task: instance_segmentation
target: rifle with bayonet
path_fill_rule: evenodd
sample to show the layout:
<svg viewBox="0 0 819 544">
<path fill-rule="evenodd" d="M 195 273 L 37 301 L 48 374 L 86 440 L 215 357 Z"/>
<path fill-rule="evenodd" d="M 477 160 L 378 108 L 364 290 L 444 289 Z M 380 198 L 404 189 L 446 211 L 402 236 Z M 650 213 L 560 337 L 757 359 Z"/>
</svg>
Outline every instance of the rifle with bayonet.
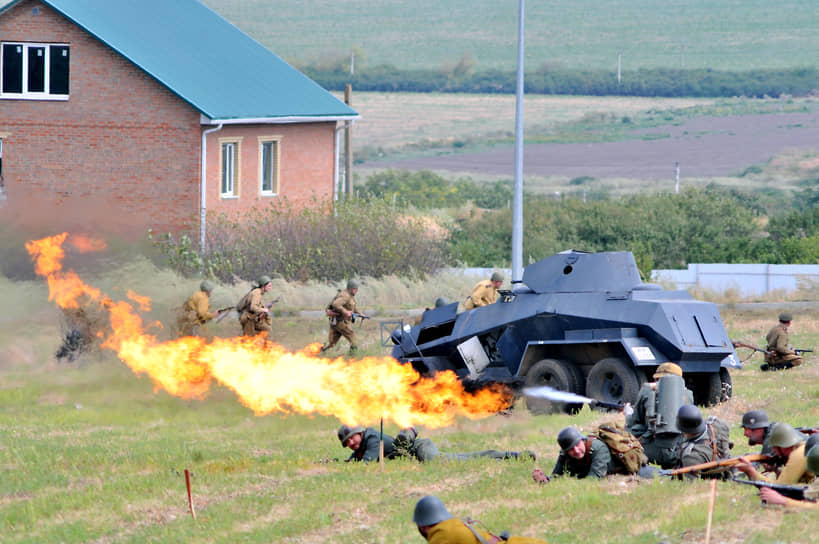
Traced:
<svg viewBox="0 0 819 544">
<path fill-rule="evenodd" d="M 777 492 L 786 497 L 796 500 L 806 500 L 805 493 L 807 486 L 803 486 L 779 484 L 757 480 L 750 480 L 738 478 L 732 478 L 732 481 L 742 484 L 755 486 L 760 489 L 764 487 L 769 488 Z"/>
<path fill-rule="evenodd" d="M 732 344 L 734 348 L 741 347 L 750 349 L 754 352 L 759 352 L 765 355 L 773 357 L 774 355 L 773 353 L 766 350 L 750 344 L 739 341 L 732 340 Z"/>
<path fill-rule="evenodd" d="M 765 454 L 748 454 L 743 456 L 727 458 L 714 461 L 667 470 L 660 470 L 658 474 L 666 476 L 676 476 L 696 472 L 707 472 L 712 474 L 728 470 L 744 460 L 751 462 L 763 462 L 771 464 L 783 464 L 784 459 L 777 456 Z"/>
</svg>

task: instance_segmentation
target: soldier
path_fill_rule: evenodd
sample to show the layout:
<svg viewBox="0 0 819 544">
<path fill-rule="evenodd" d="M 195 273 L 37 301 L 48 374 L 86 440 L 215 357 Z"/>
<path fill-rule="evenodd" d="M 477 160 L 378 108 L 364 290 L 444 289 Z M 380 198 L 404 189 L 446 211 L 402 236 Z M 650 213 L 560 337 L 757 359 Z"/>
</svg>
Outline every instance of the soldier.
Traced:
<svg viewBox="0 0 819 544">
<path fill-rule="evenodd" d="M 417 431 L 411 427 L 399 432 L 395 438 L 384 433 L 383 438 L 385 459 L 394 459 L 402 457 L 413 458 L 423 462 L 434 459 L 455 460 L 463 460 L 484 457 L 499 459 L 535 458 L 535 454 L 527 451 L 522 454 L 514 451 L 487 450 L 467 453 L 442 453 L 430 439 L 417 439 Z M 342 425 L 336 433 L 342 446 L 354 451 L 346 461 L 362 461 L 367 462 L 377 460 L 379 455 L 381 435 L 377 430 L 367 427 Z"/>
<path fill-rule="evenodd" d="M 429 544 L 496 544 L 502 542 L 507 542 L 511 544 L 546 544 L 545 541 L 533 538 L 514 536 L 509 536 L 506 532 L 496 535 L 488 531 L 476 529 L 473 525 L 480 523 L 468 519 L 464 520 L 457 519 L 452 516 L 438 497 L 429 495 L 422 498 L 417 502 L 414 509 L 413 520 L 421 534 Z"/>
<path fill-rule="evenodd" d="M 581 479 L 588 477 L 597 478 L 602 478 L 617 471 L 617 466 L 607 445 L 601 439 L 583 436 L 576 427 L 567 427 L 559 432 L 557 440 L 561 450 L 551 475 L 553 477 L 560 477 L 567 473 L 571 476 Z M 539 468 L 533 472 L 533 477 L 538 483 L 543 483 L 549 479 Z"/>
<path fill-rule="evenodd" d="M 440 297 L 435 300 L 434 307 L 436 309 L 448 305 L 447 299 Z M 430 310 L 430 308 L 425 308 L 423 313 L 417 317 L 414 321 L 414 326 L 420 325 L 423 320 L 424 313 Z"/>
<path fill-rule="evenodd" d="M 803 361 L 802 357 L 795 353 L 793 349 L 788 346 L 788 329 L 791 323 L 792 317 L 790 313 L 785 312 L 780 314 L 779 319 L 779 324 L 773 327 L 768 333 L 766 337 L 767 343 L 766 351 L 773 355 L 765 355 L 766 363 L 761 364 L 761 371 L 787 369 L 801 365 Z"/>
<path fill-rule="evenodd" d="M 807 471 L 806 464 L 805 448 L 806 436 L 798 432 L 790 424 L 779 422 L 771 432 L 770 441 L 774 454 L 786 460 L 785 464 L 775 481 L 778 484 L 792 485 L 800 483 L 807 483 L 813 480 L 813 474 Z M 752 480 L 773 481 L 763 475 L 745 458 L 741 458 L 740 462 L 736 465 L 736 469 L 744 473 Z"/>
<path fill-rule="evenodd" d="M 497 299 L 497 292 L 504 280 L 504 275 L 500 272 L 495 271 L 492 275 L 490 279 L 478 282 L 473 288 L 471 295 L 468 296 L 464 304 L 465 309 L 468 310 L 490 304 L 495 303 Z"/>
<path fill-rule="evenodd" d="M 243 297 L 237 305 L 236 309 L 239 314 L 239 320 L 242 327 L 243 335 L 248 336 L 254 336 L 263 332 L 269 337 L 272 332 L 272 323 L 269 312 L 269 308 L 263 304 L 263 295 L 271 290 L 272 286 L 272 281 L 270 277 L 266 275 L 260 276 L 253 289 Z"/>
<path fill-rule="evenodd" d="M 639 438 L 649 462 L 660 465 L 665 470 L 676 466 L 677 460 L 674 448 L 681 433 L 676 425 L 676 416 L 680 407 L 684 404 L 693 404 L 693 393 L 685 387 L 682 370 L 679 365 L 669 362 L 660 364 L 653 376 L 655 381 L 642 385 L 632 413 L 626 417 L 626 425 L 629 432 Z"/>
<path fill-rule="evenodd" d="M 189 297 L 182 307 L 177 322 L 179 336 L 195 336 L 199 335 L 201 326 L 219 315 L 221 311 L 213 312 L 210 311 L 210 301 L 209 297 L 215 286 L 213 282 L 206 279 L 200 283 L 200 289 Z"/>
<path fill-rule="evenodd" d="M 359 281 L 355 279 L 350 279 L 345 290 L 339 290 L 327 307 L 326 312 L 329 319 L 330 325 L 328 342 L 322 346 L 321 351 L 323 352 L 335 346 L 342 336 L 349 341 L 350 347 L 349 354 L 354 354 L 357 349 L 357 341 L 355 332 L 352 326 L 354 313 L 358 313 L 355 298 L 360 285 Z"/>
<path fill-rule="evenodd" d="M 748 445 L 752 446 L 762 444 L 760 454 L 773 455 L 773 448 L 770 444 L 770 434 L 776 423 L 770 423 L 766 412 L 759 410 L 752 410 L 743 414 L 741 425 L 744 431 L 744 436 L 748 438 Z"/>
<path fill-rule="evenodd" d="M 795 508 L 817 510 L 819 506 L 819 479 L 814 479 L 813 483 L 808 486 L 804 493 L 806 500 L 801 501 L 785 497 L 778 492 L 770 488 L 760 488 L 760 497 L 764 503 L 771 504 L 777 504 Z M 815 445 L 809 449 L 806 458 L 806 469 L 815 475 L 819 473 L 819 446 Z"/>
<path fill-rule="evenodd" d="M 727 423 L 718 418 L 711 416 L 705 421 L 698 407 L 691 404 L 687 404 L 680 407 L 677 416 L 677 426 L 682 434 L 676 450 L 678 468 L 701 464 L 719 460 L 729 457 L 731 445 L 729 439 L 730 430 Z M 707 477 L 726 478 L 730 473 L 724 472 L 712 474 L 695 472 L 686 473 L 686 477 Z"/>
</svg>

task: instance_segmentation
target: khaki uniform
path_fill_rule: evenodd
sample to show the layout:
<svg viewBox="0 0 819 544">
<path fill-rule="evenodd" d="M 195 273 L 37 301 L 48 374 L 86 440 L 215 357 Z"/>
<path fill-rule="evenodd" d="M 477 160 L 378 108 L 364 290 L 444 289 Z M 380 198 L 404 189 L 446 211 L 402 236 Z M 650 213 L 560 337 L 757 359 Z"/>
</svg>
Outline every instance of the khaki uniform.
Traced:
<svg viewBox="0 0 819 544">
<path fill-rule="evenodd" d="M 473 529 L 480 535 L 480 539 L 464 521 L 454 518 L 450 518 L 439 523 L 429 528 L 426 538 L 429 544 L 494 544 L 502 541 L 486 531 L 475 528 Z M 505 542 L 512 544 L 546 544 L 546 541 L 534 538 L 511 536 Z"/>
<path fill-rule="evenodd" d="M 269 313 L 263 311 L 266 309 L 262 301 L 263 293 L 263 287 L 257 287 L 248 294 L 248 301 L 244 308 L 239 308 L 241 312 L 239 320 L 242 327 L 243 335 L 248 336 L 254 336 L 262 332 L 267 333 L 268 337 L 272 334 L 272 322 Z"/>
<path fill-rule="evenodd" d="M 779 368 L 789 368 L 792 366 L 798 366 L 802 364 L 803 360 L 801 356 L 795 354 L 788 344 L 788 334 L 784 325 L 781 323 L 772 328 L 767 334 L 766 339 L 768 344 L 766 350 L 773 353 L 773 357 L 766 355 L 765 358 L 767 363 L 772 366 Z"/>
<path fill-rule="evenodd" d="M 805 444 L 803 441 L 798 447 L 791 452 L 786 463 L 776 479 L 772 480 L 764 476 L 760 476 L 759 480 L 767 481 L 787 485 L 794 485 L 802 483 L 811 483 L 814 479 L 814 475 L 807 470 L 807 461 L 805 453 Z"/>
<path fill-rule="evenodd" d="M 210 302 L 208 293 L 200 290 L 194 293 L 183 305 L 180 312 L 177 323 L 179 334 L 181 336 L 194 336 L 199 334 L 200 330 L 200 326 L 215 318 L 216 314 L 210 311 Z"/>
<path fill-rule="evenodd" d="M 490 280 L 484 280 L 475 285 L 470 296 L 468 296 L 464 304 L 465 309 L 468 310 L 497 302 L 498 295 L 497 290 L 494 285 Z"/>
<path fill-rule="evenodd" d="M 322 349 L 323 351 L 332 348 L 343 337 L 349 341 L 351 351 L 357 350 L 357 341 L 355 332 L 352 326 L 352 319 L 346 316 L 347 312 L 359 313 L 358 312 L 354 295 L 348 289 L 340 290 L 327 307 L 328 312 L 336 315 L 329 315 L 330 325 L 328 341 Z"/>
<path fill-rule="evenodd" d="M 805 491 L 805 497 L 807 500 L 802 501 L 789 498 L 786 497 L 786 507 L 802 509 L 819 510 L 819 499 L 819 480 L 815 480 Z"/>
</svg>

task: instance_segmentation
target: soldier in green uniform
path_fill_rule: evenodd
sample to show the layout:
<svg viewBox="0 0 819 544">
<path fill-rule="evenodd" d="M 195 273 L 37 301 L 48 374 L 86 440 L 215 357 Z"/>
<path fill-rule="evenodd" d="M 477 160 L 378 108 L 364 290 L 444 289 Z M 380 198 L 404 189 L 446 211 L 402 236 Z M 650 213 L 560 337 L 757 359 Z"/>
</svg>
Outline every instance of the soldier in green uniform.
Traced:
<svg viewBox="0 0 819 544">
<path fill-rule="evenodd" d="M 270 277 L 262 274 L 256 283 L 254 288 L 242 298 L 237 305 L 236 309 L 239 314 L 239 320 L 242 327 L 243 335 L 248 336 L 254 336 L 260 333 L 264 333 L 269 337 L 272 332 L 272 322 L 270 316 L 268 307 L 263 304 L 263 295 L 271 290 L 272 286 L 272 281 Z"/>
<path fill-rule="evenodd" d="M 218 316 L 220 312 L 211 312 L 210 307 L 210 295 L 215 287 L 214 283 L 209 280 L 205 280 L 201 282 L 199 290 L 189 297 L 182 307 L 177 320 L 177 325 L 180 336 L 192 336 L 199 335 L 201 326 Z"/>
<path fill-rule="evenodd" d="M 681 468 L 719 460 L 729 457 L 731 445 L 729 439 L 730 430 L 727 423 L 718 418 L 711 416 L 705 421 L 698 407 L 691 404 L 687 404 L 680 407 L 677 416 L 677 426 L 683 435 L 678 443 L 676 452 L 678 461 L 677 467 Z M 729 475 L 728 471 L 711 474 L 695 472 L 686 473 L 686 477 L 694 478 L 695 477 L 725 478 Z"/>
<path fill-rule="evenodd" d="M 770 330 L 766 336 L 767 344 L 766 351 L 772 354 L 765 357 L 766 361 L 761 367 L 762 370 L 775 370 L 788 369 L 802 364 L 803 360 L 801 356 L 797 355 L 789 345 L 788 340 L 788 332 L 792 319 L 791 314 L 786 312 L 779 315 L 779 323 Z"/>
<path fill-rule="evenodd" d="M 479 523 L 468 519 L 464 520 L 457 519 L 452 516 L 437 496 L 425 496 L 417 502 L 414 509 L 413 520 L 417 527 L 419 532 L 429 544 L 497 544 L 501 542 L 507 542 L 511 544 L 547 544 L 542 540 L 527 537 L 511 536 L 506 532 L 496 535 L 483 528 L 479 529 L 474 526 Z"/>
<path fill-rule="evenodd" d="M 559 477 L 565 474 L 581 479 L 588 477 L 601 478 L 609 474 L 616 473 L 618 469 L 607 445 L 601 439 L 583 436 L 576 427 L 567 427 L 560 431 L 557 438 L 561 451 L 552 472 L 552 477 Z M 548 481 L 544 474 L 537 469 L 533 474 L 534 479 L 539 482 Z"/>
<path fill-rule="evenodd" d="M 773 448 L 770 443 L 770 437 L 771 431 L 777 423 L 770 422 L 766 413 L 762 410 L 752 410 L 743 414 L 741 426 L 744 432 L 744 436 L 748 438 L 748 444 L 752 446 L 761 444 L 762 446 L 760 453 L 767 455 L 773 455 Z"/>
<path fill-rule="evenodd" d="M 504 280 L 504 275 L 500 272 L 494 272 L 489 280 L 483 280 L 475 285 L 471 293 L 464 303 L 465 310 L 469 310 L 497 302 L 497 293 Z"/>
<path fill-rule="evenodd" d="M 656 382 L 645 383 L 641 388 L 632 413 L 626 417 L 626 426 L 628 431 L 639 439 L 649 462 L 660 465 L 665 470 L 676 466 L 677 460 L 674 448 L 680 436 L 680 432 L 676 425 L 676 416 L 680 407 L 684 404 L 693 404 L 693 393 L 685 387 L 682 370 L 679 365 L 669 362 L 660 364 L 653 376 Z"/>
<path fill-rule="evenodd" d="M 508 459 L 528 458 L 535 459 L 535 454 L 531 452 L 520 453 L 513 451 L 487 450 L 465 453 L 444 453 L 439 451 L 437 447 L 430 439 L 417 439 L 417 431 L 412 427 L 401 430 L 395 438 L 387 434 L 383 434 L 384 452 L 384 459 L 393 459 L 403 457 L 416 459 L 422 463 L 433 459 L 454 461 L 486 457 L 497 459 Z M 368 427 L 342 425 L 336 433 L 342 446 L 354 451 L 346 461 L 373 461 L 378 459 L 381 439 L 381 433 L 375 429 Z"/>
<path fill-rule="evenodd" d="M 323 352 L 335 346 L 342 336 L 347 339 L 350 345 L 350 354 L 354 354 L 357 349 L 357 341 L 355 332 L 352 326 L 354 313 L 358 313 L 355 298 L 360 285 L 359 281 L 355 279 L 350 279 L 347 283 L 347 287 L 343 290 L 339 290 L 327 307 L 326 312 L 328 316 L 330 324 L 328 342 L 322 346 L 321 351 Z"/>
</svg>

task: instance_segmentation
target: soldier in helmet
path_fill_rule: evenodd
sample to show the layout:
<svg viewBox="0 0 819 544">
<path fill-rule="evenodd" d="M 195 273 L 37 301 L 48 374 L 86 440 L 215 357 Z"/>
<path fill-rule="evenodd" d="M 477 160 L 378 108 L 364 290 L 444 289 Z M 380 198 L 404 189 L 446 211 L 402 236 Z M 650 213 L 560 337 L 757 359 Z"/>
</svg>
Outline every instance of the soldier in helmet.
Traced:
<svg viewBox="0 0 819 544">
<path fill-rule="evenodd" d="M 766 337 L 767 343 L 766 351 L 771 354 L 765 356 L 766 362 L 761 367 L 762 370 L 777 370 L 786 369 L 801 365 L 803 361 L 802 357 L 796 354 L 793 349 L 789 346 L 788 339 L 788 330 L 792 321 L 792 317 L 790 313 L 785 312 L 780 314 L 779 319 L 779 323 L 772 328 L 768 333 Z"/>
<path fill-rule="evenodd" d="M 464 303 L 465 310 L 469 310 L 497 302 L 498 290 L 501 286 L 504 280 L 504 275 L 500 272 L 494 272 L 489 280 L 483 280 L 479 282 L 473 287 L 471 295 L 469 295 Z"/>
<path fill-rule="evenodd" d="M 200 327 L 220 314 L 220 311 L 214 312 L 210 311 L 210 295 L 215 287 L 213 282 L 206 279 L 200 283 L 200 289 L 189 297 L 182 307 L 177 320 L 178 331 L 180 336 L 192 336 L 199 335 Z"/>
<path fill-rule="evenodd" d="M 752 410 L 743 414 L 741 426 L 744 432 L 744 436 L 748 438 L 749 446 L 762 445 L 760 454 L 774 456 L 773 448 L 770 443 L 770 437 L 771 431 L 775 426 L 777 422 L 770 422 L 766 413 L 762 410 Z M 776 465 L 768 463 L 761 463 L 760 465 L 765 472 L 774 472 L 778 469 Z"/>
<path fill-rule="evenodd" d="M 254 336 L 260 333 L 264 333 L 269 337 L 272 332 L 272 323 L 268 307 L 263 304 L 263 295 L 272 289 L 272 281 L 270 277 L 266 275 L 261 275 L 252 289 L 243 297 L 237 305 L 236 309 L 239 314 L 239 320 L 242 327 L 243 335 L 248 336 Z"/>
<path fill-rule="evenodd" d="M 731 445 L 729 438 L 730 430 L 728 424 L 720 419 L 713 416 L 704 419 L 698 407 L 692 404 L 687 404 L 680 407 L 677 414 L 676 423 L 682 435 L 676 449 L 677 461 L 677 467 L 681 468 L 715 461 L 729 457 Z M 722 478 L 727 477 L 728 473 L 722 472 L 715 474 L 692 472 L 685 475 L 689 477 L 715 477 Z"/>
<path fill-rule="evenodd" d="M 807 483 L 813 480 L 813 474 L 807 470 L 807 465 L 805 449 L 806 436 L 796 430 L 789 424 L 780 422 L 771 430 L 770 443 L 775 455 L 786 460 L 785 464 L 775 481 L 779 484 L 792 485 L 800 483 Z M 746 474 L 748 478 L 754 480 L 773 481 L 759 472 L 747 459 L 741 458 L 741 462 L 736 465 L 736 469 Z"/>
<path fill-rule="evenodd" d="M 776 504 L 794 508 L 815 510 L 819 508 L 819 479 L 815 478 L 813 482 L 805 489 L 804 496 L 806 500 L 797 500 L 786 497 L 782 495 L 774 489 L 764 487 L 760 489 L 760 497 L 765 504 Z M 806 469 L 815 476 L 819 473 L 819 446 L 815 440 L 813 444 L 806 443 L 807 450 L 806 461 Z"/>
<path fill-rule="evenodd" d="M 445 298 L 440 297 L 435 300 L 434 305 L 435 309 L 445 306 L 449 304 Z M 429 308 L 425 308 L 423 313 L 416 318 L 413 323 L 415 326 L 420 325 L 423 320 L 424 314 L 431 309 Z"/>
<path fill-rule="evenodd" d="M 359 280 L 354 279 L 350 279 L 347 283 L 346 289 L 338 291 L 336 295 L 327 306 L 326 311 L 330 324 L 328 342 L 322 346 L 321 351 L 323 352 L 335 346 L 342 336 L 347 339 L 350 345 L 350 354 L 354 354 L 357 349 L 357 341 L 355 331 L 352 326 L 354 313 L 358 313 L 355 298 L 360 286 Z"/>
<path fill-rule="evenodd" d="M 415 505 L 413 516 L 413 521 L 421 534 L 429 544 L 495 544 L 503 541 L 513 544 L 546 544 L 545 541 L 533 538 L 514 536 L 509 536 L 506 532 L 496 535 L 483 528 L 479 529 L 474 526 L 480 523 L 470 520 L 461 520 L 453 517 L 438 497 L 429 495 L 422 498 Z"/>
<path fill-rule="evenodd" d="M 395 438 L 383 433 L 384 453 L 384 459 L 393 459 L 403 457 L 412 458 L 422 462 L 430 461 L 434 459 L 449 460 L 463 460 L 484 457 L 508 460 L 522 458 L 528 458 L 535 459 L 535 454 L 527 451 L 522 454 L 514 451 L 487 450 L 465 453 L 446 453 L 440 452 L 435 444 L 429 439 L 418 439 L 416 428 L 410 427 L 400 431 Z M 342 446 L 354 451 L 346 461 L 373 461 L 378 459 L 382 434 L 375 429 L 358 425 L 354 426 L 342 425 L 337 432 L 337 436 Z"/>
<path fill-rule="evenodd" d="M 551 475 L 553 477 L 559 477 L 565 474 L 581 479 L 586 477 L 601 478 L 617 471 L 617 466 L 607 445 L 601 439 L 583 436 L 576 427 L 566 427 L 559 432 L 557 440 L 561 450 Z M 549 480 L 539 468 L 533 472 L 533 480 L 542 483 Z"/>
<path fill-rule="evenodd" d="M 641 388 L 632 413 L 626 417 L 626 425 L 629 432 L 639 438 L 649 462 L 657 464 L 666 469 L 676 467 L 677 460 L 674 448 L 680 436 L 680 432 L 676 425 L 676 416 L 681 405 L 693 403 L 693 393 L 685 387 L 682 370 L 679 365 L 666 361 L 658 367 L 653 376 L 655 381 L 644 384 Z"/>
</svg>

